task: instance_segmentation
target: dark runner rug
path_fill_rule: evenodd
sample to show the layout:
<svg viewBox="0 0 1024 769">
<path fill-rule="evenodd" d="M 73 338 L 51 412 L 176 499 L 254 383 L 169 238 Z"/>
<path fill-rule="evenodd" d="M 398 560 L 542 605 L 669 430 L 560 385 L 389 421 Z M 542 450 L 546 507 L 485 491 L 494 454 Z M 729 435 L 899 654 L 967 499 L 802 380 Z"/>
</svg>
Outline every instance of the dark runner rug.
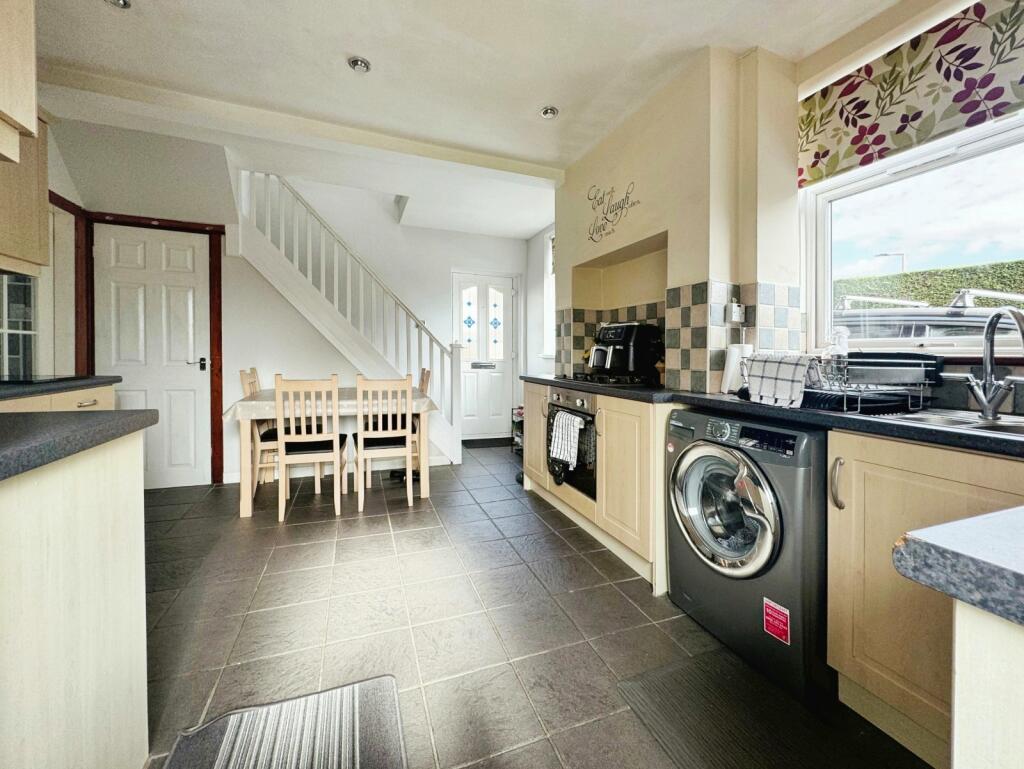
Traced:
<svg viewBox="0 0 1024 769">
<path fill-rule="evenodd" d="M 165 765 L 165 769 L 402 769 L 407 766 L 401 728 L 397 690 L 393 676 L 382 677 L 276 703 L 231 712 L 178 737 Z"/>
<path fill-rule="evenodd" d="M 813 712 L 726 650 L 703 654 L 675 666 L 654 670 L 618 685 L 624 698 L 681 769 L 929 769 L 927 765 L 876 728 L 840 704 Z"/>
</svg>

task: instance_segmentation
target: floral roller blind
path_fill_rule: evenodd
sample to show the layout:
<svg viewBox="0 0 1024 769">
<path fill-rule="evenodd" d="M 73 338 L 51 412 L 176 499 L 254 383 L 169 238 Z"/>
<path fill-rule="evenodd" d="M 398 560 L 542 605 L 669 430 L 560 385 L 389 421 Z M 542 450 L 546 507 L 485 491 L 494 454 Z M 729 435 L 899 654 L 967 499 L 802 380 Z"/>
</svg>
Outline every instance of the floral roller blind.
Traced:
<svg viewBox="0 0 1024 769">
<path fill-rule="evenodd" d="M 1024 0 L 995 0 L 974 4 L 803 100 L 799 108 L 798 185 L 804 186 L 962 129 L 979 125 L 1024 106 Z"/>
</svg>

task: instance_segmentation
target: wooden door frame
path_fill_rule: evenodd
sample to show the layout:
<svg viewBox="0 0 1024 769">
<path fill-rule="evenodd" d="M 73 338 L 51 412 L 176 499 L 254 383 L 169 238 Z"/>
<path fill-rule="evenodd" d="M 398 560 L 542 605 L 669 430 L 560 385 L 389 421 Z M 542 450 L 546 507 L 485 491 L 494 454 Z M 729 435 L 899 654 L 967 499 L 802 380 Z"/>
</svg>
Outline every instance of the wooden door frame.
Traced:
<svg viewBox="0 0 1024 769">
<path fill-rule="evenodd" d="M 223 400 L 222 309 L 222 260 L 225 225 L 211 224 L 89 211 L 50 190 L 48 202 L 75 217 L 75 374 L 86 376 L 95 375 L 95 298 L 93 250 L 95 224 L 106 224 L 208 235 L 209 240 L 210 408 L 211 479 L 213 483 L 223 483 L 223 426 L 222 422 Z"/>
</svg>

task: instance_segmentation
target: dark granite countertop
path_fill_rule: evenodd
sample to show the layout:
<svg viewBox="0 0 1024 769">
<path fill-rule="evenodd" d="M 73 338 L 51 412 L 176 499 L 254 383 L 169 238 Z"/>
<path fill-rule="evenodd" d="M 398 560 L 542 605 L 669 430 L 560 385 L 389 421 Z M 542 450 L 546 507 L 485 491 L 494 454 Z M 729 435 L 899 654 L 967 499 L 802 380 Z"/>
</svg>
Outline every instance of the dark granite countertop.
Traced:
<svg viewBox="0 0 1024 769">
<path fill-rule="evenodd" d="M 895 569 L 908 578 L 1008 620 L 1024 625 L 1024 506 L 916 530 L 905 534 L 896 544 L 893 551 Z"/>
<path fill-rule="evenodd" d="M 0 383 L 0 400 L 28 397 L 118 384 L 123 380 L 120 376 L 89 376 L 87 377 L 62 379 L 55 381 L 23 384 L 5 383 Z"/>
<path fill-rule="evenodd" d="M 788 409 L 741 400 L 734 395 L 697 393 L 651 388 L 619 388 L 546 376 L 523 375 L 521 379 L 531 383 L 564 387 L 592 393 L 651 403 L 676 403 L 735 416 L 772 420 L 793 425 L 797 424 L 856 432 L 981 452 L 1024 458 L 1024 436 L 908 422 L 890 417 L 877 417 L 809 409 Z"/>
<path fill-rule="evenodd" d="M 67 457 L 153 425 L 158 422 L 158 412 L 154 410 L 127 410 L 121 411 L 65 412 L 43 412 L 0 414 L 0 481 Z"/>
</svg>

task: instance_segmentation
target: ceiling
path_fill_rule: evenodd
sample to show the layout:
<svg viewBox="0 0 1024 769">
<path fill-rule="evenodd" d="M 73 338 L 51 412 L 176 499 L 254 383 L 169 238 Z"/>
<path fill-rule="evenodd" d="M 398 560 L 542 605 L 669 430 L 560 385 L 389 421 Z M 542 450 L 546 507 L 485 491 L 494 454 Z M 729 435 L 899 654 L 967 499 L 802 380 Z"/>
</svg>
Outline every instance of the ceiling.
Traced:
<svg viewBox="0 0 1024 769">
<path fill-rule="evenodd" d="M 259 0 L 134 0 L 131 11 L 120 11 L 100 0 L 37 0 L 38 53 L 48 62 L 215 99 L 533 163 L 566 167 L 675 73 L 690 51 L 708 44 L 738 50 L 760 46 L 797 61 L 893 4 L 896 0 L 518 0 L 510 3 L 468 0 L 310 0 L 300 3 Z M 353 53 L 369 58 L 374 68 L 368 75 L 355 75 L 345 63 Z M 542 121 L 537 111 L 547 103 L 562 109 L 558 120 Z"/>
</svg>

